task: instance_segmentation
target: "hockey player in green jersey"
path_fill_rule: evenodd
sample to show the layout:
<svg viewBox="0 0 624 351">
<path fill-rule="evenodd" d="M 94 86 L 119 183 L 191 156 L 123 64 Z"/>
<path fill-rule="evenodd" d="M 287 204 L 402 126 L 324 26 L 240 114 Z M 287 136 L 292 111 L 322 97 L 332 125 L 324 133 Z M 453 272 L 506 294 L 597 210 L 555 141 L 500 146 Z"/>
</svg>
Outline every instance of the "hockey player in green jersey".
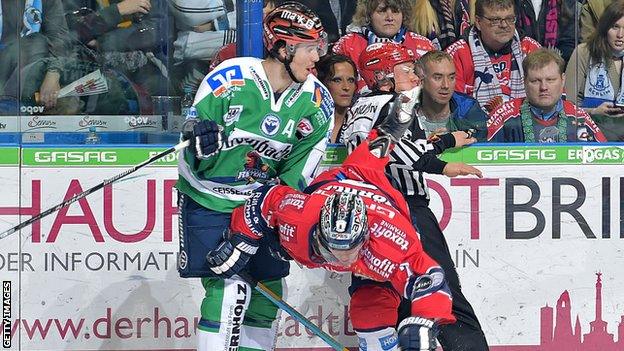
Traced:
<svg viewBox="0 0 624 351">
<path fill-rule="evenodd" d="M 265 183 L 276 180 L 300 190 L 307 186 L 324 152 L 334 113 L 334 103 L 328 90 L 310 73 L 320 56 L 325 54 L 327 45 L 326 34 L 318 17 L 306 7 L 297 3 L 285 3 L 266 15 L 263 26 L 264 40 L 268 55 L 264 60 L 246 57 L 224 61 L 206 76 L 197 92 L 191 112 L 197 117 L 186 121 L 184 135 L 192 141 L 180 159 L 179 167 L 180 251 L 178 269 L 182 277 L 200 277 L 206 292 L 201 305 L 201 317 L 198 327 L 198 350 L 223 351 L 273 350 L 275 344 L 278 310 L 272 303 L 235 276 L 231 279 L 217 279 L 207 265 L 206 253 L 223 243 L 224 232 L 228 227 L 232 210 L 243 203 L 253 191 Z M 281 295 L 283 279 L 288 273 L 289 263 L 279 257 L 278 243 L 265 240 L 258 244 L 241 242 L 236 246 L 255 254 L 245 269 L 257 280 Z"/>
</svg>

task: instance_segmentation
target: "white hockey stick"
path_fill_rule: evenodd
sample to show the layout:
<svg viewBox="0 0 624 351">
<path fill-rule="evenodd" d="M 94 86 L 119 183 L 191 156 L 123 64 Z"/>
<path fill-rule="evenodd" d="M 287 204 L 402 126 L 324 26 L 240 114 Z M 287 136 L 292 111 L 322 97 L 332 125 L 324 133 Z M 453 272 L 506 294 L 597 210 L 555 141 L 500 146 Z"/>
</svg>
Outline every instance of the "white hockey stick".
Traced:
<svg viewBox="0 0 624 351">
<path fill-rule="evenodd" d="M 159 159 L 163 158 L 165 156 L 178 151 L 186 147 L 191 143 L 188 139 L 162 152 L 157 154 L 150 158 L 116 176 L 107 179 L 93 187 L 78 194 L 63 202 L 36 215 L 12 228 L 0 233 L 0 239 L 4 238 L 57 211 L 87 196 L 92 193 L 129 175 L 141 168 L 154 162 Z"/>
</svg>

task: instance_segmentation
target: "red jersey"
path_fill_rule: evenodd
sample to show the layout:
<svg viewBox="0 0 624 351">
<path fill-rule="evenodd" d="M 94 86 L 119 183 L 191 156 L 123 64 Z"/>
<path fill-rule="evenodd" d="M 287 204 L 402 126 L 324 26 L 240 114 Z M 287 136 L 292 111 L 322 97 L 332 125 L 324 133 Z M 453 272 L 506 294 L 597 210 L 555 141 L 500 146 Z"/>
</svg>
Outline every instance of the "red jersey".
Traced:
<svg viewBox="0 0 624 351">
<path fill-rule="evenodd" d="M 424 274 L 433 268 L 439 268 L 438 264 L 425 253 L 410 218 L 408 206 L 400 192 L 392 187 L 383 172 L 389 158 L 380 159 L 370 154 L 366 141 L 349 155 L 341 167 L 326 171 L 320 174 L 311 185 L 311 193 L 303 193 L 286 186 L 275 186 L 263 193 L 255 193 L 243 206 L 236 208 L 232 214 L 231 230 L 257 239 L 270 230 L 279 236 L 280 243 L 293 259 L 310 268 L 323 268 L 335 271 L 352 272 L 357 275 L 380 282 L 389 281 L 400 295 L 408 298 L 406 290 L 411 276 Z M 312 234 L 318 228 L 321 209 L 327 198 L 337 192 L 353 192 L 360 195 L 367 207 L 367 214 L 369 238 L 361 248 L 359 258 L 349 267 L 326 262 L 312 247 Z M 417 316 L 436 319 L 442 323 L 454 322 L 455 318 L 451 313 L 452 297 L 440 289 L 429 295 L 418 298 L 412 302 L 412 313 Z"/>
<path fill-rule="evenodd" d="M 366 48 L 370 44 L 365 36 L 360 33 L 349 33 L 340 38 L 333 46 L 333 52 L 337 54 L 341 54 L 351 58 L 360 71 L 359 62 L 359 56 Z M 413 51 L 417 59 L 419 58 L 427 52 L 435 50 L 435 46 L 430 40 L 423 36 L 409 31 L 407 31 L 401 44 Z M 358 91 L 367 84 L 364 81 L 360 76 L 357 87 Z"/>
<path fill-rule="evenodd" d="M 468 43 L 465 39 L 460 39 L 449 46 L 446 50 L 453 58 L 456 69 L 456 78 L 455 91 L 467 94 L 474 97 L 474 65 L 470 47 Z M 490 55 L 490 59 L 494 70 L 500 83 L 503 94 L 511 96 L 511 89 L 508 84 L 509 84 L 511 74 L 512 56 L 511 52 L 503 55 Z M 540 43 L 529 37 L 525 37 L 521 39 L 520 48 L 525 55 L 541 47 Z"/>
</svg>

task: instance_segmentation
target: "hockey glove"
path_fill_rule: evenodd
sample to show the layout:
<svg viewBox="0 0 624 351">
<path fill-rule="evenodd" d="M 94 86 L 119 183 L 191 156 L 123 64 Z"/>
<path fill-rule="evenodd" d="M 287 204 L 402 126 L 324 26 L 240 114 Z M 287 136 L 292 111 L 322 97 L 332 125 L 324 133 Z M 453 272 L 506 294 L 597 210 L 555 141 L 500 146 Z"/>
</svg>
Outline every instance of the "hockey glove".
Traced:
<svg viewBox="0 0 624 351">
<path fill-rule="evenodd" d="M 236 274 L 245 268 L 250 258 L 257 252 L 259 245 L 259 240 L 256 240 L 239 233 L 235 233 L 229 238 L 227 238 L 207 254 L 206 259 L 211 270 L 217 275 L 224 278 L 229 278 Z"/>
<path fill-rule="evenodd" d="M 199 120 L 194 118 L 186 120 L 183 126 L 183 139 L 192 141 L 189 148 L 195 155 L 199 159 L 204 160 L 218 153 L 222 146 L 224 138 L 223 133 L 223 128 L 215 122 L 211 120 Z"/>
<path fill-rule="evenodd" d="M 435 322 L 432 320 L 420 317 L 408 317 L 401 322 L 398 329 L 399 345 L 400 350 L 405 351 L 434 351 L 437 347 L 437 342 L 436 338 L 439 331 Z"/>
<path fill-rule="evenodd" d="M 408 91 L 403 92 L 396 97 L 394 104 L 389 113 L 380 125 L 377 126 L 379 136 L 369 143 L 369 148 L 373 154 L 379 157 L 384 157 L 389 154 L 394 144 L 398 143 L 409 127 L 412 123 L 414 116 L 414 106 L 419 102 L 420 85 Z"/>
</svg>

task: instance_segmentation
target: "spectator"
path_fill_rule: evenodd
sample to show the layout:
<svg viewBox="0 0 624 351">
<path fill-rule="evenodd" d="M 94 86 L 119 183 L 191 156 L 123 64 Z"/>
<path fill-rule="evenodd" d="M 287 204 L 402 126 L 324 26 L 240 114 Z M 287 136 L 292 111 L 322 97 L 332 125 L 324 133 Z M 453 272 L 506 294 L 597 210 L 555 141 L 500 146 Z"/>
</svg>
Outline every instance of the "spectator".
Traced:
<svg viewBox="0 0 624 351">
<path fill-rule="evenodd" d="M 523 68 L 526 75 L 524 84 L 526 89 L 526 98 L 517 98 L 505 103 L 491 114 L 488 123 L 488 141 L 501 142 L 535 142 L 544 143 L 549 142 L 606 141 L 605 137 L 598 127 L 587 113 L 562 97 L 565 78 L 565 62 L 557 52 L 551 49 L 543 48 L 529 54 L 523 62 Z"/>
<path fill-rule="evenodd" d="M 477 0 L 475 6 L 475 25 L 470 29 L 466 39 L 461 39 L 448 47 L 447 52 L 453 57 L 457 72 L 455 90 L 469 95 L 475 98 L 483 108 L 490 112 L 504 101 L 525 96 L 523 80 L 522 62 L 526 54 L 540 47 L 539 43 L 528 37 L 521 38 L 515 28 L 516 17 L 512 0 Z"/>
<path fill-rule="evenodd" d="M 343 136 L 348 118 L 351 115 L 350 110 L 355 92 L 357 79 L 357 69 L 355 63 L 347 56 L 336 54 L 330 54 L 325 56 L 316 64 L 317 76 L 320 81 L 327 87 L 333 99 L 335 104 L 334 125 L 331 134 L 330 142 L 335 143 L 344 143 Z"/>
<path fill-rule="evenodd" d="M 232 42 L 227 44 L 220 48 L 216 54 L 211 58 L 212 60 L 209 67 L 210 71 L 212 70 L 219 64 L 227 59 L 231 58 L 236 57 L 236 42 Z M 265 16 L 276 7 L 276 1 L 270 0 L 265 0 L 263 6 L 263 17 Z"/>
<path fill-rule="evenodd" d="M 605 9 L 614 0 L 586 0 L 581 7 L 580 14 L 580 34 L 582 42 L 587 42 L 590 36 L 596 29 L 598 25 L 598 21 Z"/>
<path fill-rule="evenodd" d="M 79 0 L 63 0 L 66 8 L 70 14 L 68 18 L 70 27 L 77 43 L 77 61 L 70 61 L 65 65 L 64 80 L 70 82 L 97 69 L 101 69 L 109 84 L 109 93 L 99 96 L 88 97 L 86 113 L 121 114 L 152 113 L 150 95 L 166 95 L 168 88 L 167 54 L 163 49 L 167 47 L 166 14 L 166 3 L 162 0 L 134 0 L 112 1 L 104 0 L 93 2 L 90 7 L 82 7 L 84 2 Z"/>
<path fill-rule="evenodd" d="M 614 2 L 607 6 L 601 17 L 596 31 L 589 37 L 588 41 L 579 45 L 572 56 L 568 66 L 566 78 L 566 91 L 570 101 L 585 109 L 592 117 L 604 132 L 609 141 L 624 141 L 624 78 L 622 74 L 624 55 L 624 1 L 620 0 Z"/>
<path fill-rule="evenodd" d="M 49 107 L 53 107 L 56 103 L 57 95 L 60 88 L 59 82 L 62 58 L 68 55 L 69 49 L 68 30 L 60 0 L 38 1 L 30 0 L 16 1 L 0 1 L 0 95 L 10 96 L 15 99 L 20 99 L 23 104 L 36 104 L 34 91 L 39 90 L 42 103 Z M 17 110 L 0 112 L 17 115 Z"/>
<path fill-rule="evenodd" d="M 225 60 L 236 57 L 235 24 L 235 12 L 230 12 L 228 16 L 234 15 L 234 20 L 229 20 L 231 30 L 221 31 L 223 34 L 214 36 L 216 32 L 207 33 L 204 41 L 199 40 L 196 44 L 184 43 L 184 52 L 190 52 L 195 51 L 191 45 L 197 45 L 207 50 L 201 55 L 190 55 L 178 57 L 178 60 L 183 59 L 196 59 L 203 62 L 195 62 L 186 65 L 186 72 L 181 84 L 184 91 L 196 91 L 205 75 Z M 263 17 L 276 7 L 276 1 L 272 0 L 265 0 L 263 3 Z M 191 33 L 187 38 L 192 38 L 197 35 Z M 178 37 L 177 46 L 181 43 L 180 37 Z M 203 63 L 209 63 L 208 67 Z M 223 40 L 219 41 L 222 36 Z"/>
<path fill-rule="evenodd" d="M 469 4 L 469 0 L 418 0 L 413 3 L 412 12 L 414 16 L 411 27 L 415 32 L 429 38 L 438 48 L 445 49 L 460 38 L 463 34 L 470 26 Z"/>
<path fill-rule="evenodd" d="M 422 89 L 419 108 L 417 106 L 417 117 L 421 127 L 424 131 L 427 138 L 460 130 L 467 131 L 472 130 L 472 134 L 480 141 L 485 141 L 487 134 L 486 124 L 488 117 L 481 109 L 476 100 L 462 93 L 454 92 L 456 72 L 452 57 L 448 53 L 436 50 L 428 52 L 420 58 L 417 70 L 422 80 Z"/>
<path fill-rule="evenodd" d="M 169 2 L 170 9 L 174 16 L 177 30 L 178 28 L 177 38 L 174 43 L 174 58 L 176 63 L 192 60 L 199 60 L 208 61 L 212 59 L 222 46 L 236 42 L 236 12 L 232 1 L 212 0 L 174 0 Z"/>
<path fill-rule="evenodd" d="M 430 40 L 409 30 L 406 25 L 411 22 L 411 3 L 407 0 L 359 0 L 352 24 L 351 33 L 344 36 L 334 45 L 333 52 L 347 56 L 357 63 L 360 55 L 369 44 L 390 41 L 402 44 L 413 51 L 418 58 L 428 51 L 433 50 L 434 46 Z M 361 78 L 358 82 L 358 91 L 365 86 L 365 82 Z M 363 68 L 358 63 L 358 72 Z"/>
<path fill-rule="evenodd" d="M 339 39 L 339 33 L 338 20 L 332 10 L 329 0 L 298 0 L 298 2 L 308 7 L 319 16 L 324 27 L 328 35 L 328 42 L 333 43 Z"/>
<path fill-rule="evenodd" d="M 576 45 L 576 41 L 577 35 L 575 23 L 576 7 L 577 0 L 516 0 L 518 28 L 523 34 L 534 39 L 545 47 L 557 49 L 566 62 L 569 60 L 570 56 Z"/>
</svg>

